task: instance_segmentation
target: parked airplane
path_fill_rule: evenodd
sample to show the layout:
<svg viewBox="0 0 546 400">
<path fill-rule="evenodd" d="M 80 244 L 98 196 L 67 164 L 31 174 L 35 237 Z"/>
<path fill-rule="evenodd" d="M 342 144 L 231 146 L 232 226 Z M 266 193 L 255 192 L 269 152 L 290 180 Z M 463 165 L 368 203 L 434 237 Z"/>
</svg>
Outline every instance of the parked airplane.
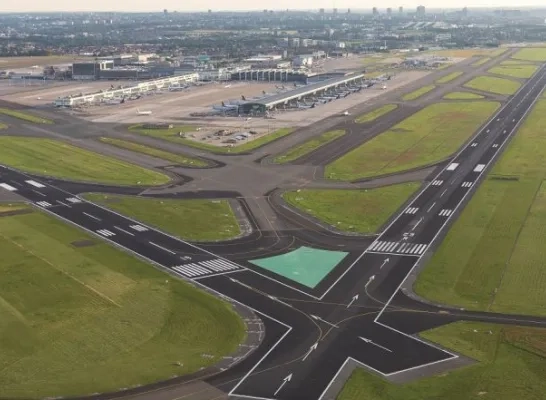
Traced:
<svg viewBox="0 0 546 400">
<path fill-rule="evenodd" d="M 238 110 L 239 106 L 235 104 L 232 104 L 226 105 L 222 100 L 221 105 L 222 106 L 213 106 L 214 111 L 215 110 L 224 111 L 234 111 Z"/>
<path fill-rule="evenodd" d="M 168 87 L 169 91 L 180 91 L 184 90 L 188 88 L 188 86 L 181 86 L 173 85 Z"/>
<path fill-rule="evenodd" d="M 225 88 L 229 88 L 233 85 L 230 84 L 228 84 L 223 87 Z"/>
<path fill-rule="evenodd" d="M 316 104 L 317 103 L 314 103 L 310 105 L 305 104 L 297 103 L 297 108 L 300 109 L 306 109 L 315 108 Z"/>
<path fill-rule="evenodd" d="M 345 111 L 340 115 L 345 116 L 347 116 L 351 114 L 347 111 Z"/>
<path fill-rule="evenodd" d="M 151 115 L 152 113 L 152 111 L 140 111 L 139 109 L 135 110 L 137 111 L 137 115 Z"/>
</svg>

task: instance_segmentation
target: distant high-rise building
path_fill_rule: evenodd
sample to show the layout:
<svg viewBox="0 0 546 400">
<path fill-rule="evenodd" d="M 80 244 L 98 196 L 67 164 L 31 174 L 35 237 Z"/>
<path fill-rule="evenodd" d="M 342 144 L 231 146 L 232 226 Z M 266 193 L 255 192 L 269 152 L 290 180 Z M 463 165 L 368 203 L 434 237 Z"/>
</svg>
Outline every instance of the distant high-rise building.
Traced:
<svg viewBox="0 0 546 400">
<path fill-rule="evenodd" d="M 336 16 L 338 12 L 337 8 L 333 8 L 333 15 Z"/>
<path fill-rule="evenodd" d="M 163 10 L 164 15 L 167 15 L 168 14 L 168 10 L 166 9 Z"/>
<path fill-rule="evenodd" d="M 211 9 L 208 9 L 208 12 L 209 14 L 213 12 L 212 11 Z"/>
<path fill-rule="evenodd" d="M 467 15 L 468 17 L 468 11 L 467 7 L 464 7 L 462 10 L 462 15 L 466 17 Z"/>
<path fill-rule="evenodd" d="M 373 7 L 372 12 L 373 15 L 376 16 L 379 14 L 378 11 L 379 10 L 375 7 Z"/>
<path fill-rule="evenodd" d="M 325 11 L 324 8 L 320 8 L 319 11 L 320 14 L 324 14 Z"/>
<path fill-rule="evenodd" d="M 423 6 L 418 6 L 416 10 L 416 12 L 417 16 L 421 16 L 422 18 L 425 14 L 425 7 Z"/>
<path fill-rule="evenodd" d="M 269 10 L 265 9 L 263 11 L 264 15 L 266 13 L 268 13 L 268 11 Z"/>
<path fill-rule="evenodd" d="M 349 7 L 347 10 L 347 14 L 350 14 L 351 13 L 351 9 Z"/>
<path fill-rule="evenodd" d="M 403 14 L 403 8 L 401 5 L 398 10 L 399 10 L 399 14 Z"/>
<path fill-rule="evenodd" d="M 392 14 L 392 8 L 387 8 L 386 11 L 387 15 L 390 17 Z"/>
</svg>

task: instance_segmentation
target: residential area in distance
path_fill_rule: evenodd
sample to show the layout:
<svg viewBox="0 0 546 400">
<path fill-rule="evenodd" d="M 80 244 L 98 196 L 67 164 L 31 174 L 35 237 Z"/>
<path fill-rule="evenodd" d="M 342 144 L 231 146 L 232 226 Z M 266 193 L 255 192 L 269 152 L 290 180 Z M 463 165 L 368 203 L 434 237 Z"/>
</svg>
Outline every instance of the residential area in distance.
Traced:
<svg viewBox="0 0 546 400">
<path fill-rule="evenodd" d="M 151 400 L 404 400 L 545 399 L 546 377 L 546 219 L 546 122 L 546 8 L 488 8 L 430 9 L 423 6 L 387 8 L 371 6 L 367 9 L 334 9 L 185 12 L 167 9 L 156 12 L 40 12 L 0 13 L 0 389 L 0 399 L 20 400 L 53 398 Z"/>
</svg>

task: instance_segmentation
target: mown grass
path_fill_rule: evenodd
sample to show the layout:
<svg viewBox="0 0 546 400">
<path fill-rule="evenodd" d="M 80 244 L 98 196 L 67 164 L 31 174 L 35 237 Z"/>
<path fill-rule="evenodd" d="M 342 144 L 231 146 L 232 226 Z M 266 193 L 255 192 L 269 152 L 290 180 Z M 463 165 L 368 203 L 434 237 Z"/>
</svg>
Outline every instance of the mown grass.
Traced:
<svg viewBox="0 0 546 400">
<path fill-rule="evenodd" d="M 520 60 L 504 60 L 506 61 L 502 61 L 499 65 L 504 66 L 509 66 L 518 65 L 516 66 L 525 65 L 535 65 L 533 62 Z"/>
<path fill-rule="evenodd" d="M 301 157 L 310 153 L 325 145 L 342 136 L 346 133 L 345 130 L 333 130 L 335 131 L 330 131 L 318 136 L 303 143 L 274 158 L 274 162 L 280 164 L 287 163 L 296 160 Z"/>
<path fill-rule="evenodd" d="M 407 101 L 415 100 L 416 99 L 428 93 L 436 88 L 436 86 L 432 85 L 428 85 L 420 88 L 403 96 L 402 95 L 402 100 Z"/>
<path fill-rule="evenodd" d="M 533 65 L 514 65 L 508 66 L 497 66 L 492 68 L 487 71 L 491 73 L 508 76 L 510 77 L 526 79 L 531 77 L 534 74 L 538 67 Z"/>
<path fill-rule="evenodd" d="M 87 194 L 83 197 L 89 200 L 166 232 L 184 239 L 195 241 L 214 241 L 231 239 L 239 235 L 241 230 L 230 204 L 227 200 L 193 200 L 161 199 L 115 195 L 93 194 Z"/>
<path fill-rule="evenodd" d="M 516 54 L 512 56 L 512 59 L 521 60 L 542 62 L 546 61 L 546 48 L 524 48 L 519 50 Z"/>
<path fill-rule="evenodd" d="M 0 218 L 0 333 L 0 397 L 5 399 L 75 397 L 151 383 L 178 375 L 188 374 L 215 363 L 224 356 L 235 351 L 245 335 L 243 322 L 227 303 L 172 277 L 104 242 L 45 214 L 34 212 Z M 77 246 L 75 241 L 87 241 L 88 247 Z"/>
<path fill-rule="evenodd" d="M 130 131 L 136 133 L 154 137 L 175 143 L 205 150 L 215 153 L 240 153 L 253 150 L 270 142 L 292 133 L 295 129 L 287 128 L 282 128 L 260 137 L 232 147 L 222 146 L 217 146 L 181 137 L 178 132 L 186 133 L 193 131 L 197 128 L 190 126 L 176 126 L 170 129 L 142 129 L 140 124 L 129 127 Z"/>
<path fill-rule="evenodd" d="M 355 119 L 356 124 L 357 123 L 365 123 L 373 121 L 382 116 L 396 109 L 397 109 L 398 105 L 394 104 L 387 104 L 377 108 L 372 111 L 362 115 Z"/>
<path fill-rule="evenodd" d="M 516 81 L 496 77 L 486 76 L 479 76 L 467 82 L 464 86 L 469 88 L 504 95 L 509 95 L 513 94 L 520 88 L 521 84 Z"/>
<path fill-rule="evenodd" d="M 53 124 L 53 121 L 39 116 L 17 110 L 10 109 L 6 108 L 0 108 L 0 114 L 2 114 L 10 117 L 19 119 L 27 122 L 39 124 Z"/>
<path fill-rule="evenodd" d="M 544 360 L 546 356 L 546 329 L 465 322 L 458 322 L 421 333 L 423 337 L 479 361 L 479 363 L 438 375 L 403 384 L 392 384 L 385 380 L 362 369 L 355 370 L 336 400 L 457 400 L 485 399 L 508 400 L 520 399 L 533 400 L 543 400 L 546 392 L 546 366 Z"/>
<path fill-rule="evenodd" d="M 477 100 L 482 99 L 485 97 L 483 96 L 478 94 L 467 92 L 452 92 L 447 94 L 442 98 L 449 100 Z"/>
<path fill-rule="evenodd" d="M 200 159 L 191 157 L 169 152 L 137 143 L 129 141 L 105 137 L 99 139 L 101 142 L 109 144 L 116 147 L 155 157 L 185 166 L 200 167 L 205 167 L 209 165 L 208 163 Z"/>
<path fill-rule="evenodd" d="M 171 179 L 163 174 L 92 152 L 55 140 L 39 138 L 0 136 L 0 163 L 6 164 L 18 169 L 35 174 L 71 180 L 123 185 L 157 185 L 166 183 Z"/>
<path fill-rule="evenodd" d="M 352 181 L 358 179 L 394 173 L 431 164 L 442 160 L 455 152 L 500 105 L 496 102 L 481 102 L 436 103 L 423 109 L 381 134 L 344 155 L 326 166 L 325 177 L 329 179 Z"/>
<path fill-rule="evenodd" d="M 419 188 L 420 184 L 412 182 L 366 190 L 308 189 L 302 189 L 298 191 L 283 192 L 283 199 L 289 204 L 296 208 L 341 231 L 364 234 L 374 234 L 402 204 Z"/>
<path fill-rule="evenodd" d="M 469 309 L 490 310 L 500 312 L 546 315 L 546 270 L 543 263 L 546 258 L 546 187 L 544 181 L 546 174 L 546 121 L 543 117 L 546 112 L 546 100 L 540 100 L 497 164 L 473 197 L 417 280 L 415 289 L 418 294 L 435 301 L 452 304 Z"/>
<path fill-rule="evenodd" d="M 435 82 L 439 84 L 444 84 L 449 82 L 457 78 L 462 75 L 463 75 L 463 72 L 461 71 L 456 71 L 436 80 Z"/>
<path fill-rule="evenodd" d="M 491 59 L 491 57 L 484 57 L 480 59 L 472 64 L 472 66 L 480 66 L 490 61 Z"/>
</svg>

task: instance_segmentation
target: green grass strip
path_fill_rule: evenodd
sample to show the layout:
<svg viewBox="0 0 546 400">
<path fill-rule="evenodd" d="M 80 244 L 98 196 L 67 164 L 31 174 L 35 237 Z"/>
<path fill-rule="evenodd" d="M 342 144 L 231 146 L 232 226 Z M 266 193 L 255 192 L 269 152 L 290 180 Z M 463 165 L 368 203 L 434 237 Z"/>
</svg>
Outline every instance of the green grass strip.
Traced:
<svg viewBox="0 0 546 400">
<path fill-rule="evenodd" d="M 403 96 L 402 95 L 402 100 L 407 101 L 415 100 L 416 99 L 428 93 L 436 88 L 436 86 L 432 85 L 428 85 L 416 90 Z"/>
<path fill-rule="evenodd" d="M 538 67 L 533 65 L 514 65 L 510 66 L 498 66 L 491 69 L 487 72 L 517 78 L 526 79 L 531 77 L 536 71 Z"/>
<path fill-rule="evenodd" d="M 504 95 L 509 95 L 513 94 L 521 87 L 520 83 L 512 80 L 495 77 L 485 76 L 479 76 L 467 82 L 464 86 L 469 88 Z"/>
<path fill-rule="evenodd" d="M 374 110 L 358 117 L 355 121 L 357 123 L 365 123 L 370 122 L 394 110 L 398 108 L 398 105 L 394 104 L 388 104 L 377 108 Z"/>
<path fill-rule="evenodd" d="M 103 137 L 98 140 L 104 143 L 112 145 L 116 147 L 125 149 L 155 157 L 169 161 L 183 166 L 202 167 L 208 166 L 208 163 L 200 159 L 181 155 L 165 151 L 155 148 L 129 141 L 111 138 Z"/>
<path fill-rule="evenodd" d="M 369 234 L 375 233 L 402 204 L 419 188 L 420 184 L 413 182 L 365 190 L 311 189 L 302 189 L 283 193 L 284 200 L 291 205 L 327 224 L 332 226 L 339 230 L 352 233 Z"/>
<path fill-rule="evenodd" d="M 461 71 L 456 71 L 436 80 L 436 83 L 440 84 L 444 84 L 449 82 L 457 78 L 462 75 L 463 75 L 463 72 Z"/>
<path fill-rule="evenodd" d="M 86 194 L 85 198 L 150 225 L 154 226 L 166 232 L 184 239 L 195 241 L 214 241 L 231 239 L 241 234 L 239 225 L 228 200 L 194 200 L 160 199 L 114 195 L 92 194 Z"/>
<path fill-rule="evenodd" d="M 330 131 L 323 134 L 307 141 L 302 144 L 291 149 L 285 153 L 276 157 L 274 160 L 275 163 L 281 164 L 290 162 L 295 160 L 312 152 L 321 147 L 342 136 L 346 133 L 344 130 L 333 130 L 335 131 Z"/>
<path fill-rule="evenodd" d="M 16 110 L 5 108 L 0 108 L 0 114 L 6 115 L 10 117 L 16 118 L 24 121 L 39 124 L 52 124 L 55 123 L 51 120 L 38 116 L 24 112 Z"/>
<path fill-rule="evenodd" d="M 442 98 L 449 100 L 477 100 L 482 99 L 485 97 L 483 96 L 478 94 L 467 92 L 452 92 L 447 94 Z"/>
<path fill-rule="evenodd" d="M 170 178 L 164 174 L 67 144 L 67 143 L 51 139 L 7 136 L 0 136 L 0 163 L 9 165 L 13 167 L 30 173 L 70 180 L 119 185 L 158 185 L 168 183 Z"/>
<path fill-rule="evenodd" d="M 472 64 L 472 66 L 480 66 L 490 61 L 491 59 L 491 57 L 484 57 L 480 59 Z"/>
<path fill-rule="evenodd" d="M 542 62 L 546 62 L 546 48 L 526 48 L 519 50 L 516 54 L 512 56 L 512 59 L 529 61 Z"/>
</svg>

